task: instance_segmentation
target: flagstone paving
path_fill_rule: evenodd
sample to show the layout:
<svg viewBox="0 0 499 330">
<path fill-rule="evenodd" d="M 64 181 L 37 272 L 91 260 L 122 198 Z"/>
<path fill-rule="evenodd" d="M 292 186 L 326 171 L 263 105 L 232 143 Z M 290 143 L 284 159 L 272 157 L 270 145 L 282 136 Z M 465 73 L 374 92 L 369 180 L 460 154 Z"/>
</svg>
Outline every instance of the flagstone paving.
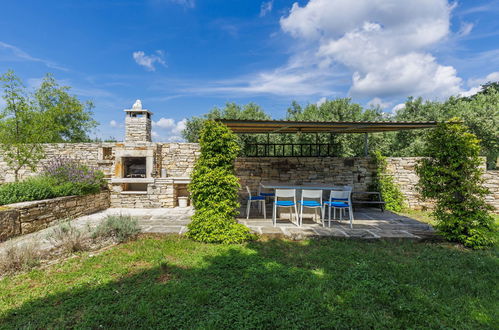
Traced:
<svg viewBox="0 0 499 330">
<path fill-rule="evenodd" d="M 331 227 L 325 226 L 309 217 L 304 219 L 302 227 L 298 227 L 289 220 L 289 215 L 281 214 L 282 218 L 277 221 L 277 226 L 273 227 L 271 217 L 264 219 L 259 216 L 248 219 L 244 217 L 238 218 L 238 222 L 245 225 L 257 234 L 278 237 L 285 237 L 293 239 L 303 239 L 313 237 L 332 237 L 374 240 L 375 239 L 409 239 L 416 240 L 432 238 L 436 235 L 431 225 L 406 217 L 398 215 L 388 211 L 382 212 L 374 209 L 359 209 L 354 212 L 355 219 L 351 229 L 347 221 L 331 221 Z M 71 223 L 77 228 L 91 230 L 104 220 L 109 215 L 129 215 L 137 218 L 142 232 L 147 233 L 165 233 L 182 234 L 187 231 L 187 226 L 190 222 L 193 211 L 192 207 L 182 208 L 176 208 L 163 209 L 139 209 L 111 208 L 101 212 L 75 219 Z M 40 250 L 48 250 L 53 248 L 53 244 L 47 237 L 54 227 L 50 227 L 43 230 L 9 240 L 0 244 L 0 252 L 9 246 L 30 243 L 36 243 Z M 268 215 L 272 214 L 269 209 Z"/>
</svg>

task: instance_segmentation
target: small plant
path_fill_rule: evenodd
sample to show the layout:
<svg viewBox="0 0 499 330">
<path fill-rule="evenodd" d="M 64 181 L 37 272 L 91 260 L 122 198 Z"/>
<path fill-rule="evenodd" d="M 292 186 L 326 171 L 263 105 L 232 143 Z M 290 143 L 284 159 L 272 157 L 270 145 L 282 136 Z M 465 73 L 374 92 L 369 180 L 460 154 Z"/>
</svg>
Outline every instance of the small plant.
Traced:
<svg viewBox="0 0 499 330">
<path fill-rule="evenodd" d="M 29 270 L 39 265 L 40 264 L 41 254 L 38 248 L 35 244 L 26 244 L 22 245 L 15 245 L 8 248 L 2 253 L 0 255 L 0 274 L 12 273 L 17 272 Z"/>
<path fill-rule="evenodd" d="M 101 223 L 98 226 L 93 233 L 93 238 L 104 237 L 112 238 L 119 242 L 124 242 L 129 240 L 137 236 L 140 231 L 140 227 L 136 218 L 129 215 L 110 215 Z"/>
<path fill-rule="evenodd" d="M 64 251 L 70 253 L 82 251 L 88 249 L 87 241 L 88 237 L 83 231 L 77 228 L 72 224 L 70 220 L 65 220 L 58 225 L 47 235 L 47 239 L 53 243 L 57 248 L 60 248 Z"/>
<path fill-rule="evenodd" d="M 386 157 L 383 156 L 380 151 L 375 151 L 372 156 L 376 165 L 376 171 L 374 174 L 372 188 L 374 190 L 380 192 L 382 197 L 386 204 L 385 205 L 386 209 L 391 211 L 398 212 L 402 211 L 405 207 L 404 201 L 404 197 L 400 189 L 394 181 L 393 176 L 389 173 L 388 173 Z"/>
<path fill-rule="evenodd" d="M 492 208 L 485 201 L 485 195 L 489 192 L 483 185 L 479 141 L 475 135 L 469 132 L 468 128 L 456 118 L 446 123 L 442 123 L 428 133 L 426 140 L 425 153 L 428 157 L 422 159 L 416 167 L 416 171 L 420 178 L 418 187 L 422 197 L 435 201 L 435 208 L 432 213 L 437 222 L 437 227 L 448 240 L 458 242 L 469 248 L 480 249 L 494 245 L 494 233 L 496 229 L 493 218 L 489 212 Z"/>
<path fill-rule="evenodd" d="M 189 230 L 186 235 L 194 240 L 209 243 L 240 243 L 254 238 L 249 229 L 243 225 L 236 222 L 235 217 L 238 213 L 238 190 L 240 186 L 234 171 L 234 162 L 240 150 L 236 137 L 225 125 L 212 121 L 205 121 L 201 132 L 200 141 L 201 154 L 195 165 L 189 189 L 195 209 L 195 214 L 188 226 Z"/>
</svg>

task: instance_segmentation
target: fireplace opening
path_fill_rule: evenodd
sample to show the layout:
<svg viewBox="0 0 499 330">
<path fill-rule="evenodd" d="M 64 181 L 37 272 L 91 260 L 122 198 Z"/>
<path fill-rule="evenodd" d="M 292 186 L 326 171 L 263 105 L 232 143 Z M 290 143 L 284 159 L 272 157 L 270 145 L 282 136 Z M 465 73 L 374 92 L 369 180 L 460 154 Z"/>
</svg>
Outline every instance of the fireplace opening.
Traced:
<svg viewBox="0 0 499 330">
<path fill-rule="evenodd" d="M 124 173 L 123 177 L 126 178 L 146 178 L 146 157 L 126 157 L 123 161 L 124 169 Z"/>
</svg>

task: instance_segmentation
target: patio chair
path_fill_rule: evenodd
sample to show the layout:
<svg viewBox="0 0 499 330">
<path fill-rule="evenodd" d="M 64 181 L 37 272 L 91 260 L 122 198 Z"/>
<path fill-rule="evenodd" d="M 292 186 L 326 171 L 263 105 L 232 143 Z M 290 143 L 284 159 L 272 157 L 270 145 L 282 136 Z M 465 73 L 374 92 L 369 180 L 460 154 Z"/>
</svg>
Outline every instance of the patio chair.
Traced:
<svg viewBox="0 0 499 330">
<path fill-rule="evenodd" d="M 264 220 L 265 218 L 266 220 L 266 214 L 265 197 L 261 196 L 252 196 L 250 189 L 247 185 L 246 188 L 248 194 L 247 205 L 247 219 L 249 219 L 251 204 L 253 202 L 257 202 L 260 204 L 261 208 L 259 208 L 259 210 L 263 209 Z"/>
<path fill-rule="evenodd" d="M 262 183 L 260 182 L 258 189 L 258 194 L 259 196 L 270 197 L 274 197 L 275 195 L 275 193 L 271 192 L 263 192 L 261 191 L 263 187 L 262 188 Z"/>
<path fill-rule="evenodd" d="M 277 208 L 280 207 L 280 208 L 285 207 L 289 208 L 290 212 L 290 219 L 292 222 L 293 214 L 293 207 L 294 209 L 294 215 L 297 220 L 295 221 L 299 222 L 296 201 L 296 189 L 275 189 L 275 197 L 273 211 L 273 222 L 274 228 L 277 224 Z M 279 198 L 291 198 L 294 200 L 279 200 Z"/>
<path fill-rule="evenodd" d="M 300 211 L 299 226 L 302 226 L 303 222 L 303 208 L 313 208 L 315 212 L 314 215 L 315 219 L 317 216 L 317 209 L 320 209 L 321 215 L 321 222 L 324 218 L 324 212 L 322 200 L 323 190 L 302 190 L 301 199 L 299 203 L 300 205 Z"/>
<path fill-rule="evenodd" d="M 331 191 L 329 201 L 324 202 L 324 206 L 329 208 L 328 224 L 329 228 L 331 224 L 331 209 L 333 209 L 333 218 L 336 219 L 336 209 L 339 209 L 339 220 L 342 221 L 343 214 L 343 210 L 348 210 L 350 223 L 350 228 L 353 228 L 353 215 L 351 197 L 351 191 L 347 190 L 339 191 L 335 191 Z M 325 225 L 325 221 L 323 221 L 323 226 Z M 325 215 L 325 209 L 323 212 Z"/>
</svg>

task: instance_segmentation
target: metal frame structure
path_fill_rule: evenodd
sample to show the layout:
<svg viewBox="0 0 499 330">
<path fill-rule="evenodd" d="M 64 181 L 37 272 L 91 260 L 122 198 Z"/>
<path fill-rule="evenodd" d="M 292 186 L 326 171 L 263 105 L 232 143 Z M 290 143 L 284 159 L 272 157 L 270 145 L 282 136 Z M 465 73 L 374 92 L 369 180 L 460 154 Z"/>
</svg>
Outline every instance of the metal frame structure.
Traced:
<svg viewBox="0 0 499 330">
<path fill-rule="evenodd" d="M 334 134 L 357 133 L 364 133 L 364 152 L 366 156 L 368 155 L 369 143 L 368 133 L 389 132 L 429 128 L 435 127 L 438 123 L 434 121 L 419 122 L 399 121 L 373 121 L 351 122 L 324 122 L 302 121 L 258 120 L 241 120 L 219 119 L 216 120 L 226 125 L 236 134 L 267 134 L 267 143 L 248 143 L 245 150 L 246 156 L 253 157 L 331 157 L 334 149 L 334 143 L 319 143 L 319 133 L 330 133 L 330 142 Z M 316 143 L 270 143 L 270 134 L 283 134 L 286 133 L 296 134 L 307 133 L 316 133 Z"/>
</svg>

